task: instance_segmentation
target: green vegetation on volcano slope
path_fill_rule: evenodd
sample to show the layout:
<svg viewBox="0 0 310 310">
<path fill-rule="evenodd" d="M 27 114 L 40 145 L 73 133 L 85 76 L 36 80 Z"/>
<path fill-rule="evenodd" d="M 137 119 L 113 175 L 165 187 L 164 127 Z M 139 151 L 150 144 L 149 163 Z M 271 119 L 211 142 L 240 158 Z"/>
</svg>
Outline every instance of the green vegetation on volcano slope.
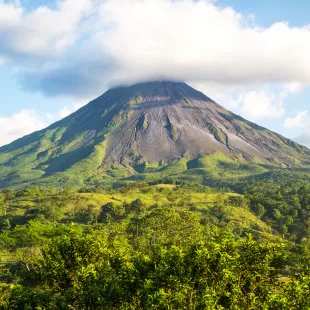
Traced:
<svg viewBox="0 0 310 310">
<path fill-rule="evenodd" d="M 94 175 L 85 182 L 87 186 L 102 185 L 114 185 L 125 184 L 133 182 L 160 182 L 168 179 L 176 181 L 183 181 L 189 183 L 208 185 L 215 185 L 221 181 L 236 180 L 248 176 L 258 175 L 277 168 L 270 166 L 266 166 L 256 163 L 249 163 L 243 159 L 235 156 L 230 156 L 219 153 L 214 154 L 198 158 L 190 161 L 187 157 L 167 163 L 162 162 L 158 163 L 142 163 L 132 169 L 119 164 L 113 166 L 105 171 L 104 176 Z"/>
<path fill-rule="evenodd" d="M 69 126 L 74 126 L 75 120 L 74 119 L 61 121 L 61 128 L 52 127 L 17 141 L 11 145 L 3 147 L 0 153 L 0 188 L 9 187 L 21 188 L 27 186 L 51 186 L 60 188 L 67 186 L 78 188 L 85 186 L 108 185 L 139 181 L 152 182 L 166 178 L 170 178 L 208 185 L 216 184 L 219 180 L 236 179 L 261 174 L 276 169 L 280 169 L 278 164 L 267 166 L 262 164 L 258 158 L 254 158 L 250 161 L 243 158 L 240 154 L 230 155 L 225 155 L 221 153 L 216 153 L 191 160 L 186 154 L 180 159 L 167 162 L 147 162 L 141 158 L 133 159 L 131 166 L 118 163 L 110 165 L 102 165 L 106 154 L 106 139 L 108 132 L 108 128 L 103 128 L 95 137 L 87 131 L 80 133 L 73 134 Z M 301 167 L 298 172 L 303 172 Z M 36 142 L 40 138 L 40 143 Z M 67 131 L 71 132 L 70 136 Z"/>
<path fill-rule="evenodd" d="M 105 155 L 105 143 L 103 142 L 98 145 L 89 146 L 89 154 L 78 154 L 81 158 L 69 168 L 64 167 L 68 164 L 68 159 L 65 155 L 61 155 L 62 151 L 58 150 L 57 155 L 49 164 L 53 166 L 57 165 L 57 169 L 52 172 L 48 166 L 43 167 L 43 157 L 38 153 L 34 156 L 32 151 L 24 149 L 26 155 L 13 156 L 7 164 L 0 153 L 0 187 L 5 187 L 12 186 L 16 188 L 21 188 L 27 185 L 51 186 L 60 188 L 67 186 L 78 188 L 85 186 L 104 185 L 109 185 L 129 182 L 142 181 L 150 182 L 170 177 L 176 180 L 184 180 L 197 183 L 206 184 L 212 180 L 233 179 L 263 173 L 275 167 L 265 167 L 259 164 L 249 163 L 243 159 L 218 153 L 192 160 L 184 158 L 166 163 L 162 162 L 158 163 L 150 163 L 144 162 L 132 167 L 116 164 L 109 167 L 99 167 Z M 22 161 L 22 167 L 19 166 Z M 45 171 L 40 170 L 42 167 Z"/>
<path fill-rule="evenodd" d="M 309 188 L 304 184 L 299 187 L 283 187 L 283 191 L 274 195 L 267 191 L 260 197 L 253 187 L 251 194 L 222 193 L 207 187 L 196 185 L 159 184 L 150 186 L 145 183 L 138 183 L 112 190 L 97 189 L 95 192 L 87 189 L 77 192 L 69 188 L 58 190 L 51 188 L 40 189 L 36 187 L 18 191 L 4 190 L 0 195 L 1 215 L 0 232 L 0 309 L 186 309 L 306 309 L 310 307 L 309 289 L 310 231 L 307 227 L 310 216 L 308 208 Z M 294 201 L 301 214 L 292 214 L 287 225 L 288 215 L 281 209 L 283 200 Z M 288 229 L 283 231 L 283 223 Z"/>
<path fill-rule="evenodd" d="M 114 164 L 110 167 L 99 167 L 105 155 L 105 142 L 100 143 L 102 144 L 90 146 L 86 154 L 78 154 L 79 160 L 68 169 L 63 166 L 68 164 L 68 159 L 58 151 L 57 158 L 50 163 L 57 165 L 57 169 L 52 172 L 48 166 L 44 167 L 43 160 L 39 153 L 33 154 L 28 147 L 23 150 L 24 155 L 14 155 L 7 164 L 2 155 L 0 155 L 0 187 L 10 187 L 21 188 L 27 186 L 51 186 L 60 188 L 67 186 L 78 188 L 85 186 L 121 184 L 122 183 L 140 181 L 150 182 L 166 178 L 170 178 L 203 184 L 215 184 L 218 180 L 235 179 L 264 173 L 277 168 L 271 166 L 267 167 L 258 163 L 249 163 L 242 159 L 218 153 L 192 160 L 184 158 L 167 163 L 150 163 L 144 162 L 132 167 L 126 167 L 120 164 Z"/>
</svg>

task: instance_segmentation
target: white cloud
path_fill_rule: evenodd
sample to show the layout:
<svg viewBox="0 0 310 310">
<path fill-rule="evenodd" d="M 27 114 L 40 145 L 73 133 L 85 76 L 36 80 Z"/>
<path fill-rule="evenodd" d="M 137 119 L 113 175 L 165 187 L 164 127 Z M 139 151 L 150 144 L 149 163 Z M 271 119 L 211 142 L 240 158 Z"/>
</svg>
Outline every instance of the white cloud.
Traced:
<svg viewBox="0 0 310 310">
<path fill-rule="evenodd" d="M 23 9 L 16 4 L 12 3 L 10 4 L 3 1 L 5 0 L 1 0 L 0 3 L 0 25 L 1 29 L 5 28 L 8 29 L 13 26 L 17 26 L 19 22 L 23 13 Z"/>
<path fill-rule="evenodd" d="M 5 59 L 0 57 L 0 66 L 2 66 L 6 63 Z"/>
<path fill-rule="evenodd" d="M 177 1 L 159 0 L 155 1 L 149 0 L 122 0 L 116 1 L 110 0 L 103 3 L 100 8 L 101 20 L 103 31 L 96 35 L 101 49 L 108 53 L 117 65 L 113 78 L 115 82 L 157 78 L 161 77 L 191 81 L 208 81 L 224 83 L 243 83 L 267 81 L 272 82 L 295 82 L 310 81 L 310 27 L 294 28 L 283 22 L 276 23 L 268 28 L 259 27 L 247 22 L 247 18 L 229 8 L 222 9 L 209 1 L 193 1 L 185 0 Z"/>
<path fill-rule="evenodd" d="M 28 110 L 24 109 L 10 116 L 6 117 L 0 117 L 0 146 L 7 144 L 15 140 L 33 132 L 45 128 L 52 123 L 59 119 L 59 117 L 63 118 L 69 115 L 85 105 L 86 101 L 82 100 L 80 101 L 76 100 L 70 105 L 65 106 L 60 110 L 59 114 L 53 114 L 49 113 L 41 114 L 38 113 L 34 110 Z"/>
<path fill-rule="evenodd" d="M 269 92 L 265 90 L 256 90 L 247 92 L 243 93 L 240 93 L 237 100 L 230 100 L 229 104 L 238 110 L 242 116 L 246 117 L 252 120 L 265 119 L 269 119 L 278 118 L 282 116 L 285 112 L 284 101 L 285 96 L 286 98 L 286 93 L 281 92 L 279 93 Z"/>
<path fill-rule="evenodd" d="M 309 149 L 310 147 L 310 127 L 309 130 L 304 132 L 300 137 L 296 139 L 296 141 L 308 147 Z"/>
<path fill-rule="evenodd" d="M 79 109 L 83 106 L 84 106 L 86 101 L 83 100 L 83 101 L 78 102 L 78 101 L 66 106 L 62 108 L 59 114 L 61 118 L 64 118 L 69 115 L 73 113 Z"/>
<path fill-rule="evenodd" d="M 31 133 L 38 130 L 42 129 L 47 126 L 45 119 L 39 115 L 33 110 L 21 110 L 21 111 L 9 117 L 0 117 L 0 129 L 1 133 L 0 138 L 0 145 L 7 144 L 23 136 Z"/>
<path fill-rule="evenodd" d="M 299 135 L 300 136 L 296 138 L 296 141 L 301 144 L 309 148 L 310 150 L 310 125 L 306 128 L 305 128 L 303 133 Z"/>
<path fill-rule="evenodd" d="M 303 129 L 303 133 L 298 137 L 297 136 L 296 141 L 310 148 L 310 117 L 309 112 L 308 110 L 304 110 L 299 112 L 293 117 L 286 118 L 284 125 L 285 128 L 296 129 Z"/>
<path fill-rule="evenodd" d="M 310 126 L 310 117 L 307 110 L 296 113 L 296 116 L 289 118 L 286 119 L 284 123 L 284 127 L 289 128 L 305 128 Z"/>
<path fill-rule="evenodd" d="M 22 58 L 26 61 L 37 59 L 34 57 L 45 57 L 52 58 L 64 52 L 78 37 L 78 28 L 82 19 L 85 15 L 90 13 L 93 1 L 91 0 L 65 0 L 57 3 L 57 7 L 54 10 L 44 6 L 38 7 L 35 11 L 28 12 L 17 3 L 7 3 L 2 0 L 0 3 L 0 35 L 1 41 L 0 54 L 14 60 Z"/>
<path fill-rule="evenodd" d="M 6 50 L 29 54 L 43 51 L 51 56 L 64 51 L 75 41 L 81 42 L 68 54 L 46 62 L 40 67 L 22 66 L 26 71 L 23 81 L 27 88 L 39 90 L 49 95 L 62 94 L 77 94 L 77 96 L 93 94 L 105 87 L 123 83 L 132 83 L 143 80 L 164 79 L 182 80 L 194 83 L 211 83 L 221 85 L 255 85 L 267 83 L 279 83 L 286 84 L 290 92 L 297 91 L 301 86 L 310 82 L 310 26 L 300 27 L 291 27 L 285 22 L 279 22 L 265 28 L 257 25 L 252 15 L 245 16 L 229 8 L 216 7 L 216 2 L 205 0 L 196 1 L 192 0 L 107 0 L 103 1 L 87 0 L 65 0 L 58 5 L 58 10 L 42 8 L 28 14 L 19 8 L 15 10 L 16 17 L 11 19 L 17 26 L 11 25 L 7 31 L 3 45 Z M 87 33 L 77 30 L 81 24 L 88 24 Z M 20 28 L 33 30 L 34 35 L 28 36 Z M 90 15 L 91 2 L 96 9 L 94 13 Z M 82 18 L 86 15 L 91 17 Z"/>
<path fill-rule="evenodd" d="M 288 96 L 295 95 L 305 86 L 299 83 L 293 82 L 294 83 L 282 84 L 258 84 L 256 88 L 245 85 L 229 85 L 194 83 L 192 86 L 209 95 L 214 100 L 229 110 L 231 110 L 240 115 L 253 121 L 268 119 L 276 119 L 282 117 L 286 109 L 285 101 Z"/>
<path fill-rule="evenodd" d="M 287 83 L 285 86 L 286 91 L 288 91 L 290 93 L 295 94 L 299 92 L 303 89 L 305 85 L 297 82 L 290 82 L 292 83 Z"/>
</svg>

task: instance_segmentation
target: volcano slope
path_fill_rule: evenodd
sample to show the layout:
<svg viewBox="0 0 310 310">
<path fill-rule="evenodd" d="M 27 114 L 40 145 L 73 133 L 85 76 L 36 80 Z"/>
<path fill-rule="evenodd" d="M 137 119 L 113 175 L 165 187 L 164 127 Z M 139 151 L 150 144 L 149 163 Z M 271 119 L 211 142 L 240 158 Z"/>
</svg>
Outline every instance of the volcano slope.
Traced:
<svg viewBox="0 0 310 310">
<path fill-rule="evenodd" d="M 0 187 L 19 186 L 34 184 L 60 186 L 67 185 L 77 187 L 87 184 L 98 184 L 124 180 L 152 180 L 173 175 L 187 178 L 188 176 L 219 177 L 231 177 L 265 172 L 273 167 L 290 168 L 307 168 L 310 164 L 310 150 L 288 139 L 244 119 L 228 111 L 203 94 L 184 83 L 161 81 L 111 89 L 73 114 L 53 124 L 47 128 L 24 137 L 10 144 L 0 148 Z"/>
</svg>

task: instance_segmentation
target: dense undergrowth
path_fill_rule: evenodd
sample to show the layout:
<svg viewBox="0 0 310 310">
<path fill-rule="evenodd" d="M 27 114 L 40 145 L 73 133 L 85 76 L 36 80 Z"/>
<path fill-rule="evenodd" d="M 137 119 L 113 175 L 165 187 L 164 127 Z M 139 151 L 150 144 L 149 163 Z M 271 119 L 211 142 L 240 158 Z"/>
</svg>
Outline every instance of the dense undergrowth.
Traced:
<svg viewBox="0 0 310 310">
<path fill-rule="evenodd" d="M 231 190 L 177 182 L 171 179 L 151 184 L 135 183 L 114 189 L 86 188 L 77 191 L 69 188 L 61 189 L 35 187 L 16 191 L 5 189 L 0 195 L 1 214 L 0 219 L 0 309 L 308 309 L 310 305 L 310 265 L 310 196 L 308 178 L 295 178 L 276 173 L 265 182 L 263 177 L 230 183 Z"/>
</svg>

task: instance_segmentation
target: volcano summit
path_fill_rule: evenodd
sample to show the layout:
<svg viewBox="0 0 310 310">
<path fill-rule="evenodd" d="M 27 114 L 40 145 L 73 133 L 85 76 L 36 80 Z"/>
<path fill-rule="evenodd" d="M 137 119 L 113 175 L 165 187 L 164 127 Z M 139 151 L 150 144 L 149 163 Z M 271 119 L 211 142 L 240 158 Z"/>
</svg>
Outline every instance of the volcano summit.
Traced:
<svg viewBox="0 0 310 310">
<path fill-rule="evenodd" d="M 225 158 L 225 161 L 263 167 L 288 167 L 292 168 L 305 167 L 310 164 L 310 150 L 292 141 L 242 118 L 228 111 L 203 94 L 184 83 L 162 81 L 158 81 L 111 89 L 73 114 L 53 124 L 47 128 L 22 138 L 6 146 L 0 148 L 0 187 L 13 186 L 20 186 L 24 184 L 44 184 L 81 186 L 86 183 L 96 184 L 115 179 L 143 179 L 150 173 L 154 179 L 156 174 L 176 174 L 200 168 L 204 159 L 211 156 Z M 169 169 L 178 165 L 179 169 Z"/>
</svg>

